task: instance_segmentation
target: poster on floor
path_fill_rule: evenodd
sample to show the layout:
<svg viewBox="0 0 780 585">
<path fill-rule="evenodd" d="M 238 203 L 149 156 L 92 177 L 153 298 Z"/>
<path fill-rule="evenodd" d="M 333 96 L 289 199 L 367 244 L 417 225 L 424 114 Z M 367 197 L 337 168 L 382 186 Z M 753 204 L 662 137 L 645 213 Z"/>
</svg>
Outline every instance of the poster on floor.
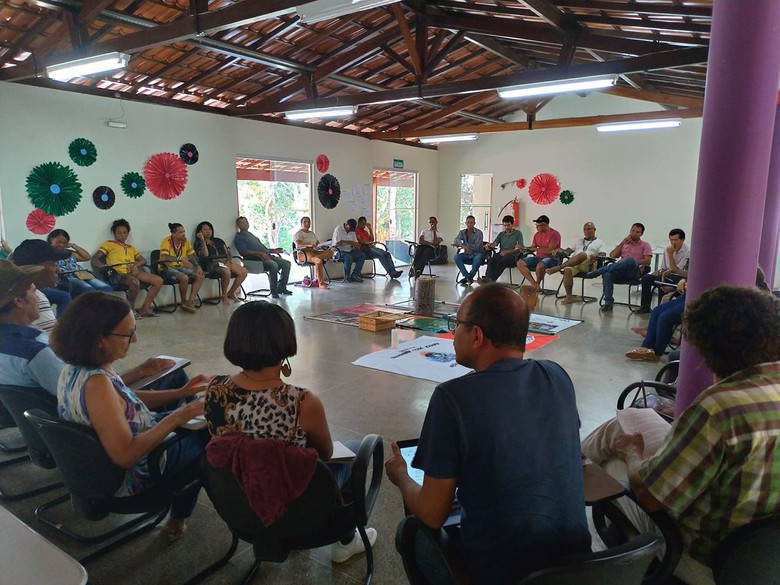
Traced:
<svg viewBox="0 0 780 585">
<path fill-rule="evenodd" d="M 532 333 L 555 335 L 582 322 L 582 320 L 570 319 L 533 313 L 530 317 L 529 332 Z"/>
<path fill-rule="evenodd" d="M 396 347 L 378 351 L 361 357 L 351 363 L 355 365 L 421 379 L 443 382 L 463 375 L 473 371 L 456 363 L 453 340 L 424 336 L 414 340 L 402 343 Z"/>
</svg>

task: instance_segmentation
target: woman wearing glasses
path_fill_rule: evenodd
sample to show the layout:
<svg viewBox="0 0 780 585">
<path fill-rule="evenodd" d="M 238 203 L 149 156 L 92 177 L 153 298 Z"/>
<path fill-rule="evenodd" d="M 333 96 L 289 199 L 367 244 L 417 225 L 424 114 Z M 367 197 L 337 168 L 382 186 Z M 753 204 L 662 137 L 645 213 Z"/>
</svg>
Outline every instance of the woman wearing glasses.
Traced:
<svg viewBox="0 0 780 585">
<path fill-rule="evenodd" d="M 169 413 L 156 414 L 150 410 L 193 395 L 204 388 L 205 376 L 197 376 L 180 389 L 133 392 L 114 370 L 114 362 L 127 356 L 131 344 L 137 340 L 135 319 L 130 305 L 122 299 L 106 293 L 93 292 L 81 295 L 74 300 L 59 320 L 52 334 L 51 345 L 54 352 L 67 364 L 60 376 L 58 388 L 58 415 L 65 420 L 89 426 L 96 432 L 105 451 L 113 462 L 127 470 L 124 483 L 116 495 L 121 496 L 138 494 L 155 485 L 147 464 L 147 455 L 178 427 L 203 412 L 203 399 L 192 401 Z M 166 451 L 162 482 L 174 488 L 186 485 L 198 476 L 204 441 L 196 434 L 191 434 L 172 444 Z M 186 519 L 193 511 L 198 496 L 187 491 L 173 500 L 169 517 L 160 530 L 170 541 L 178 538 L 184 531 Z"/>
</svg>

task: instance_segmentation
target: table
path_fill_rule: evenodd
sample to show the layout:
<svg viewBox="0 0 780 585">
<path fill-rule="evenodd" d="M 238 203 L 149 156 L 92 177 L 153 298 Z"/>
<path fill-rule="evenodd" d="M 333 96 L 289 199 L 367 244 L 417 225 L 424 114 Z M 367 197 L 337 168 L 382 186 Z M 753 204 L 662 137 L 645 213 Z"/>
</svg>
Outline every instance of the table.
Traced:
<svg viewBox="0 0 780 585">
<path fill-rule="evenodd" d="M 0 581 L 4 585 L 39 585 L 47 583 L 55 583 L 59 585 L 86 585 L 88 577 L 87 572 L 81 564 L 12 515 L 7 509 L 0 507 L 0 540 L 3 544 L 0 548 Z"/>
<path fill-rule="evenodd" d="M 583 475 L 585 499 L 585 503 L 589 506 L 595 503 L 606 501 L 620 497 L 625 494 L 625 489 L 622 484 L 615 479 L 599 466 L 588 459 L 583 459 Z"/>
</svg>

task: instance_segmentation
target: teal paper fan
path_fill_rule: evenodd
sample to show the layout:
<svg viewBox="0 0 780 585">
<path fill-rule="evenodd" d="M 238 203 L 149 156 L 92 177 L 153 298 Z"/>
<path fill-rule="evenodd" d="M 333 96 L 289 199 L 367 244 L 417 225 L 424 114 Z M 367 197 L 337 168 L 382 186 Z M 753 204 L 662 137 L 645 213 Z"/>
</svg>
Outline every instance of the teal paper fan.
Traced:
<svg viewBox="0 0 780 585">
<path fill-rule="evenodd" d="M 562 204 L 567 205 L 571 204 L 574 200 L 574 194 L 569 190 L 564 190 L 559 194 L 559 199 Z"/>
<path fill-rule="evenodd" d="M 145 193 L 146 183 L 142 175 L 136 172 L 128 172 L 121 178 L 121 187 L 123 192 L 130 198 L 139 198 Z"/>
<path fill-rule="evenodd" d="M 95 145 L 90 141 L 84 138 L 77 138 L 71 142 L 68 148 L 69 155 L 72 161 L 78 165 L 86 167 L 91 165 L 97 160 L 97 151 Z"/>
<path fill-rule="evenodd" d="M 73 211 L 81 200 L 82 187 L 77 176 L 72 169 L 57 162 L 50 162 L 35 166 L 26 179 L 26 189 L 30 200 L 36 208 L 40 209 L 47 213 L 57 217 L 65 215 Z"/>
</svg>

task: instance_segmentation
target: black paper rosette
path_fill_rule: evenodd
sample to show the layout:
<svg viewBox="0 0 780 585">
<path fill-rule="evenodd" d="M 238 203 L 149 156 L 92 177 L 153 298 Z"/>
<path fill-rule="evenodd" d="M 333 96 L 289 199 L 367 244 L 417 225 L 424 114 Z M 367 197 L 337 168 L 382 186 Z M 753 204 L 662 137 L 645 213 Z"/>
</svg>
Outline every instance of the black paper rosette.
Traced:
<svg viewBox="0 0 780 585">
<path fill-rule="evenodd" d="M 190 165 L 197 163 L 199 158 L 199 154 L 197 148 L 192 143 L 187 143 L 182 145 L 178 154 L 185 164 Z"/>
<path fill-rule="evenodd" d="M 93 201 L 96 207 L 103 210 L 111 209 L 115 202 L 115 193 L 109 186 L 99 186 L 93 191 L 92 196 Z"/>
<path fill-rule="evenodd" d="M 123 192 L 130 198 L 139 198 L 144 194 L 146 187 L 146 182 L 142 175 L 136 172 L 128 172 L 121 178 L 121 187 Z"/>
<path fill-rule="evenodd" d="M 35 207 L 49 214 L 56 216 L 62 216 L 74 211 L 81 199 L 82 187 L 72 169 L 57 162 L 49 162 L 36 166 L 27 177 L 26 186 L 28 197 Z"/>
<path fill-rule="evenodd" d="M 97 151 L 95 145 L 90 141 L 84 138 L 77 138 L 71 142 L 68 148 L 69 155 L 72 161 L 78 165 L 86 167 L 91 165 L 97 160 Z"/>
<path fill-rule="evenodd" d="M 339 201 L 340 197 L 340 185 L 338 179 L 334 176 L 330 174 L 324 174 L 321 178 L 317 186 L 318 199 L 323 206 L 327 209 L 335 208 Z"/>
<path fill-rule="evenodd" d="M 559 199 L 562 204 L 567 205 L 571 204 L 574 200 L 574 194 L 569 190 L 564 190 L 559 194 Z"/>
</svg>

